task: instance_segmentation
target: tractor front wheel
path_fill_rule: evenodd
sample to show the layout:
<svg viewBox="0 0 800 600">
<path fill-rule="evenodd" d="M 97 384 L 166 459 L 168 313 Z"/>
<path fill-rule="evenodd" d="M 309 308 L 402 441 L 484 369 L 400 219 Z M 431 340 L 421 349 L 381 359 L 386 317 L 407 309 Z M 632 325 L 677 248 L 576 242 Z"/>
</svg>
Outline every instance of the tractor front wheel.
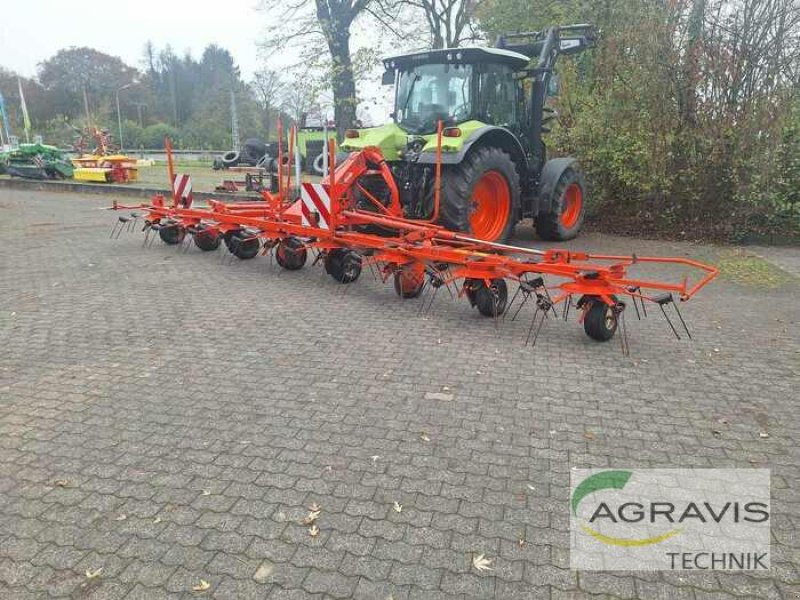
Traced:
<svg viewBox="0 0 800 600">
<path fill-rule="evenodd" d="M 553 191 L 551 202 L 552 211 L 537 216 L 535 223 L 537 233 L 542 239 L 550 241 L 566 241 L 576 237 L 583 225 L 585 214 L 585 185 L 582 173 L 575 166 L 565 169 Z"/>
<path fill-rule="evenodd" d="M 484 146 L 470 152 L 460 164 L 447 167 L 443 172 L 439 221 L 450 230 L 464 232 L 483 240 L 493 242 L 507 242 L 511 237 L 520 213 L 520 181 L 516 167 L 510 155 L 498 148 Z"/>
</svg>

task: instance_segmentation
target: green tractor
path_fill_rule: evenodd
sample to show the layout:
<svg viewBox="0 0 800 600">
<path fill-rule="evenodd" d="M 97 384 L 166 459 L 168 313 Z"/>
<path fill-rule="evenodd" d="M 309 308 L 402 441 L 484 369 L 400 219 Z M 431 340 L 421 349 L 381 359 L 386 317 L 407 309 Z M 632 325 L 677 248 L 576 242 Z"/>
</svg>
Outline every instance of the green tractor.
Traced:
<svg viewBox="0 0 800 600">
<path fill-rule="evenodd" d="M 556 59 L 561 55 L 574 55 L 594 46 L 597 35 L 592 25 L 573 25 L 500 37 L 495 48 L 476 47 L 433 50 L 384 59 L 384 85 L 395 85 L 395 106 L 392 123 L 378 127 L 347 131 L 340 149 L 349 153 L 372 145 L 380 148 L 396 180 L 406 218 L 431 219 L 433 215 L 438 122 L 443 122 L 441 195 L 438 222 L 451 230 L 464 232 L 488 241 L 506 242 L 512 236 L 516 223 L 525 218 L 533 218 L 538 233 L 543 239 L 561 241 L 576 237 L 583 225 L 586 198 L 584 178 L 575 158 L 548 159 L 542 134 L 548 132 L 547 122 L 555 118 L 554 110 L 544 105 L 552 86 Z M 388 192 L 381 177 L 365 182 L 365 187 L 375 198 L 386 199 Z"/>
</svg>

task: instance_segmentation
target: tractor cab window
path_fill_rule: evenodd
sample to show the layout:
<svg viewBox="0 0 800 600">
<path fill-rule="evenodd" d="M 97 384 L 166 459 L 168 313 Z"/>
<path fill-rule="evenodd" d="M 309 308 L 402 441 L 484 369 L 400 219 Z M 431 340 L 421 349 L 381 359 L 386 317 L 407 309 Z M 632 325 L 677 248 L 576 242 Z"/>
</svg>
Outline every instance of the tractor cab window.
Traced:
<svg viewBox="0 0 800 600">
<path fill-rule="evenodd" d="M 478 80 L 478 88 L 477 92 L 478 104 L 478 118 L 492 125 L 507 127 L 513 127 L 517 122 L 518 84 L 513 75 L 513 71 L 506 66 L 487 64 L 482 67 Z"/>
<path fill-rule="evenodd" d="M 444 64 L 426 64 L 400 71 L 398 83 L 396 104 L 397 108 L 396 117 L 397 123 L 406 130 L 413 133 L 426 133 L 435 131 L 437 123 L 440 119 L 446 124 L 454 124 L 467 119 L 472 113 L 472 96 L 471 92 L 472 72 L 472 65 Z"/>
</svg>

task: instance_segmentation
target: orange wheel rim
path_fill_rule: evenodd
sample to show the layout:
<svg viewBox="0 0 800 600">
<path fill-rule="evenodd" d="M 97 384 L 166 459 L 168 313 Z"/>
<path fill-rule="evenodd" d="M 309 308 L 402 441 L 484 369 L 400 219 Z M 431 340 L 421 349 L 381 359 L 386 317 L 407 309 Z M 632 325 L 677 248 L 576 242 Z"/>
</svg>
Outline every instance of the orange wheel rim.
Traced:
<svg viewBox="0 0 800 600">
<path fill-rule="evenodd" d="M 472 232 L 477 238 L 488 241 L 495 241 L 501 236 L 507 225 L 511 209 L 511 190 L 506 178 L 500 173 L 496 171 L 487 171 L 478 181 L 473 191 L 473 201 L 474 209 L 470 217 Z"/>
<path fill-rule="evenodd" d="M 576 182 L 567 187 L 564 193 L 562 208 L 560 219 L 562 225 L 566 228 L 571 228 L 576 225 L 580 217 L 583 207 L 582 189 Z"/>
</svg>

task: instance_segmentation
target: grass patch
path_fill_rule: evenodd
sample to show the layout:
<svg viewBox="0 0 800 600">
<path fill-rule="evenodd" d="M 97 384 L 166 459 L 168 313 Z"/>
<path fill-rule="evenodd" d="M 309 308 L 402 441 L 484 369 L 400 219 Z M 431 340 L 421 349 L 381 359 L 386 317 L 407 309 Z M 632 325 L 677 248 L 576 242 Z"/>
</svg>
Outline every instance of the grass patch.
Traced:
<svg viewBox="0 0 800 600">
<path fill-rule="evenodd" d="M 789 283 L 792 279 L 790 275 L 781 269 L 765 260 L 740 249 L 736 249 L 727 252 L 720 257 L 717 265 L 720 270 L 720 277 L 746 286 L 757 287 L 776 288 Z"/>
</svg>

